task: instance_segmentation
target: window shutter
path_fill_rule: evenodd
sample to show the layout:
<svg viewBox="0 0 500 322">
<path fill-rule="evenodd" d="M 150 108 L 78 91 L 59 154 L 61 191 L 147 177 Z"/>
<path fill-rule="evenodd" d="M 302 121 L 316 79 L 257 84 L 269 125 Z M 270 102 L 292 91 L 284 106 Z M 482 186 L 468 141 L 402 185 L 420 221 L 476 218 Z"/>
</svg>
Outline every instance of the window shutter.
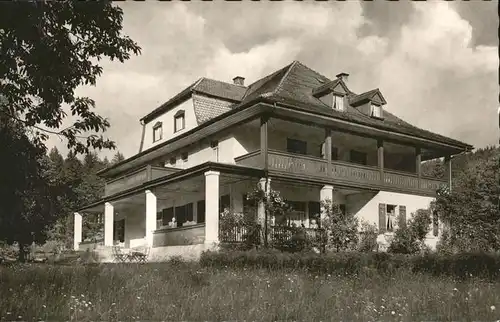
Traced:
<svg viewBox="0 0 500 322">
<path fill-rule="evenodd" d="M 405 228 L 406 226 L 406 206 L 400 205 L 399 208 L 399 214 L 401 222 L 404 226 Z"/>
<path fill-rule="evenodd" d="M 386 204 L 380 203 L 379 206 L 379 233 L 385 233 L 386 229 Z"/>
</svg>

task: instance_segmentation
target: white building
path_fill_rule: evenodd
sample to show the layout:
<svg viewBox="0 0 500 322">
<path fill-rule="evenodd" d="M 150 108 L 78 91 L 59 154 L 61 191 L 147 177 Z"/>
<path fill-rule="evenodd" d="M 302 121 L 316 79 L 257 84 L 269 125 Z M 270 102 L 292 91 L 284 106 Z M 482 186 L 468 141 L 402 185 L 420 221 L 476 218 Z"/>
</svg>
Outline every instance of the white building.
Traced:
<svg viewBox="0 0 500 322">
<path fill-rule="evenodd" d="M 448 180 L 424 177 L 421 172 L 421 161 L 443 157 L 449 166 L 451 156 L 472 149 L 471 145 L 415 127 L 385 110 L 386 102 L 380 90 L 375 89 L 359 94 L 350 91 L 345 72 L 331 80 L 296 61 L 246 87 L 242 77 L 235 77 L 233 84 L 202 78 L 139 120 L 143 128 L 139 153 L 98 173 L 107 180 L 104 197 L 99 201 L 75 213 L 75 249 L 88 248 L 81 241 L 81 222 L 86 213 L 95 212 L 104 213 L 105 232 L 102 250 L 121 240 L 126 248 L 145 244 L 151 246 L 151 258 L 161 259 L 170 254 L 195 255 L 219 241 L 218 216 L 223 208 L 242 213 L 245 201 L 244 195 L 265 177 L 270 178 L 272 189 L 280 191 L 283 197 L 292 202 L 297 211 L 295 220 L 306 225 L 320 212 L 320 199 L 334 199 L 346 210 L 379 227 L 382 233 L 387 230 L 388 213 L 392 211 L 408 217 L 419 208 L 426 208 L 433 199 L 437 188 Z M 168 227 L 175 217 L 178 227 Z M 438 237 L 431 233 L 429 242 Z"/>
</svg>

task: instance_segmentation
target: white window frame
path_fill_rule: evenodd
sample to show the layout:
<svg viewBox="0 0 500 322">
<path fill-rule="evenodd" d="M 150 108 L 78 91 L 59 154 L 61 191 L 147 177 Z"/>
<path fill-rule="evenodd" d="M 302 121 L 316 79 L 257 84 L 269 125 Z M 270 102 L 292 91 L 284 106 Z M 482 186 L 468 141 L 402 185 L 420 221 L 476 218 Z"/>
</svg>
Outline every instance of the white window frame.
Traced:
<svg viewBox="0 0 500 322">
<path fill-rule="evenodd" d="M 382 107 L 378 105 L 374 104 L 371 104 L 371 115 L 372 117 L 381 118 L 382 116 Z"/>
<path fill-rule="evenodd" d="M 158 141 L 162 140 L 163 135 L 163 131 L 162 124 L 160 121 L 153 126 L 153 143 Z"/>
<path fill-rule="evenodd" d="M 178 132 L 184 129 L 185 129 L 185 113 L 183 110 L 179 110 L 174 116 L 174 133 Z M 182 122 L 178 125 L 178 121 Z"/>
<path fill-rule="evenodd" d="M 344 101 L 344 97 L 339 95 L 334 95 L 334 99 L 333 106 L 334 109 L 339 111 L 343 111 L 345 110 Z"/>
</svg>

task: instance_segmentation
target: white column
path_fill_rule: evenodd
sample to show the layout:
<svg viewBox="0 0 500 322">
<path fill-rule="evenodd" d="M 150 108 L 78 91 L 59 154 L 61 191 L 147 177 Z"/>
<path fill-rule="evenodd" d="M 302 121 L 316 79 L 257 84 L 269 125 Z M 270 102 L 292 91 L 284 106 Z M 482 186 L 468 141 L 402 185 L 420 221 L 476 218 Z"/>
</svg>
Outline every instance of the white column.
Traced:
<svg viewBox="0 0 500 322">
<path fill-rule="evenodd" d="M 146 198 L 146 203 L 145 220 L 146 232 L 145 236 L 146 238 L 146 242 L 149 247 L 153 247 L 153 233 L 156 229 L 157 204 L 157 199 L 154 193 L 149 190 L 145 190 Z"/>
<path fill-rule="evenodd" d="M 333 186 L 331 185 L 326 185 L 322 187 L 320 191 L 320 201 L 321 203 L 328 200 L 333 201 Z M 326 215 L 326 208 L 325 210 L 322 204 L 321 206 L 321 221 L 323 221 L 325 219 Z"/>
<path fill-rule="evenodd" d="M 114 212 L 114 208 L 112 204 L 108 202 L 105 203 L 104 212 L 104 246 L 112 246 L 113 244 L 113 234 Z"/>
<path fill-rule="evenodd" d="M 82 240 L 82 215 L 80 214 L 75 212 L 74 215 L 74 249 L 75 251 L 79 250 L 79 244 Z"/>
<path fill-rule="evenodd" d="M 205 174 L 205 199 L 206 207 L 205 230 L 205 244 L 219 243 L 219 179 L 220 173 L 216 171 L 206 171 Z"/>
</svg>

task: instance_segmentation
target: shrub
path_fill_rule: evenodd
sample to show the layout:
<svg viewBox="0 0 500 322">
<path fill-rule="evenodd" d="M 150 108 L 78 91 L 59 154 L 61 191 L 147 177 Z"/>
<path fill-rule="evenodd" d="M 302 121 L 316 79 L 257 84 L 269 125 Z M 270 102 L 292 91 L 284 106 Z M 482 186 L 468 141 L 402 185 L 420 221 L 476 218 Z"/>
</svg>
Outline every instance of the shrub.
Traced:
<svg viewBox="0 0 500 322">
<path fill-rule="evenodd" d="M 322 207 L 325 214 L 321 221 L 321 227 L 326 231 L 326 240 L 328 248 L 335 250 L 338 252 L 350 249 L 354 249 L 358 242 L 358 222 L 356 217 L 349 213 L 343 213 L 339 205 L 330 200 L 322 201 Z"/>
<path fill-rule="evenodd" d="M 402 270 L 410 271 L 414 273 L 423 273 L 438 276 L 449 276 L 462 279 L 467 278 L 500 278 L 500 254 L 492 253 L 467 253 L 452 255 L 443 255 L 435 253 L 419 255 L 410 255 L 373 252 L 369 253 L 353 252 L 336 252 L 325 254 L 303 253 L 286 253 L 273 250 L 254 251 L 214 252 L 208 251 L 201 254 L 200 263 L 203 267 L 214 268 L 222 268 L 245 269 L 253 268 L 274 270 L 293 271 L 299 270 L 317 274 L 356 275 L 375 272 L 380 275 L 393 275 Z"/>
<path fill-rule="evenodd" d="M 430 210 L 426 209 L 420 209 L 415 212 L 410 220 L 406 223 L 404 218 L 400 217 L 398 219 L 398 228 L 395 232 L 394 237 L 388 249 L 388 252 L 406 254 L 414 254 L 426 250 L 424 241 L 428 232 L 429 232 L 432 221 L 431 219 Z"/>
<path fill-rule="evenodd" d="M 358 250 L 362 252 L 371 252 L 376 250 L 378 245 L 377 240 L 378 230 L 376 226 L 367 222 L 361 222 L 361 231 L 359 241 Z"/>
</svg>

